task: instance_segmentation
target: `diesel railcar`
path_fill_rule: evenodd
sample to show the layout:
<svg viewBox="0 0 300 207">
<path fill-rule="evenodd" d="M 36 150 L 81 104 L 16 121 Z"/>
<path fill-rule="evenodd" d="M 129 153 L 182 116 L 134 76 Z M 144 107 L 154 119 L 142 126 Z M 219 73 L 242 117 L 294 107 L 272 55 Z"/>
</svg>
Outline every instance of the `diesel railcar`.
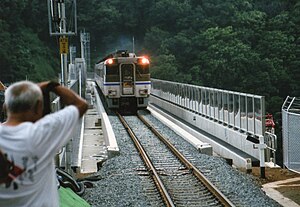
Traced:
<svg viewBox="0 0 300 207">
<path fill-rule="evenodd" d="M 108 108 L 113 109 L 129 109 L 134 110 L 143 109 L 147 107 L 149 98 L 151 85 L 150 76 L 149 66 L 150 64 L 149 59 L 143 56 L 138 57 L 134 53 L 130 53 L 126 50 L 121 50 L 116 52 L 109 55 L 97 63 L 95 65 L 95 80 L 101 91 L 103 96 L 106 101 Z"/>
</svg>

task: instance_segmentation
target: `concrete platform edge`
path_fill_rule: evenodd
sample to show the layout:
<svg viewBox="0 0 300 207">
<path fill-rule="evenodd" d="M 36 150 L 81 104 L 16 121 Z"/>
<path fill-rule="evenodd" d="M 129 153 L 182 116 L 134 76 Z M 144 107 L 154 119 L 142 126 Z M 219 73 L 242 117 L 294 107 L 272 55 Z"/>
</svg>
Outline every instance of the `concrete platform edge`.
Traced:
<svg viewBox="0 0 300 207">
<path fill-rule="evenodd" d="M 182 124 L 162 111 L 152 105 L 151 105 L 147 108 L 151 113 L 151 114 L 169 127 L 177 134 L 182 137 L 196 148 L 201 153 L 209 155 L 212 155 L 213 151 L 211 146 L 210 145 L 210 144 L 202 142 L 184 129 L 183 128 Z"/>
<path fill-rule="evenodd" d="M 82 148 L 83 142 L 84 126 L 84 122 L 85 116 L 83 116 L 81 122 L 82 120 L 81 125 L 81 129 L 80 138 L 79 145 L 78 160 L 78 166 L 77 166 L 79 171 L 81 171 L 81 166 L 82 162 L 81 164 L 82 154 Z"/>
<path fill-rule="evenodd" d="M 115 135 L 108 117 L 105 111 L 100 98 L 98 94 L 96 92 L 95 94 L 97 106 L 97 110 L 101 117 L 101 122 L 103 131 L 103 135 L 105 140 L 105 143 L 107 147 L 108 154 L 108 158 L 110 158 L 114 156 L 119 155 L 119 148 L 116 139 Z M 95 87 L 94 85 L 94 91 L 97 91 Z"/>
<path fill-rule="evenodd" d="M 291 178 L 291 179 L 279 181 L 274 182 L 265 184 L 263 185 L 262 190 L 270 197 L 274 200 L 276 201 L 283 206 L 292 207 L 300 207 L 298 204 L 286 197 L 285 197 L 278 191 L 275 189 L 285 184 L 292 182 L 299 181 L 300 181 L 300 178 Z"/>
</svg>

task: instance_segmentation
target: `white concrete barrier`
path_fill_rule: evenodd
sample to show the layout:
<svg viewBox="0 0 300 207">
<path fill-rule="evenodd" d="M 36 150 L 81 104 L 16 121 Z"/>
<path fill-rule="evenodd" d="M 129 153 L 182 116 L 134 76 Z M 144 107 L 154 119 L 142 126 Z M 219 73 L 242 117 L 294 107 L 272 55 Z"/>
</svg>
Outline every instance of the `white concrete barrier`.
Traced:
<svg viewBox="0 0 300 207">
<path fill-rule="evenodd" d="M 176 119 L 160 110 L 152 105 L 148 106 L 148 109 L 154 117 L 155 117 L 170 128 L 177 134 L 183 138 L 188 142 L 194 146 L 199 152 L 204 154 L 211 155 L 213 154 L 213 151 L 211 145 L 207 143 L 205 143 L 201 141 L 190 133 L 187 131 L 189 131 L 193 130 L 191 128 L 185 125 Z"/>
<path fill-rule="evenodd" d="M 97 109 L 98 112 L 101 117 L 101 122 L 103 133 L 104 138 L 106 146 L 107 146 L 108 158 L 110 158 L 119 154 L 119 148 L 116 139 L 115 135 L 108 117 L 105 111 L 98 93 L 95 91 L 97 91 L 94 85 L 94 90 L 96 99 Z"/>
</svg>

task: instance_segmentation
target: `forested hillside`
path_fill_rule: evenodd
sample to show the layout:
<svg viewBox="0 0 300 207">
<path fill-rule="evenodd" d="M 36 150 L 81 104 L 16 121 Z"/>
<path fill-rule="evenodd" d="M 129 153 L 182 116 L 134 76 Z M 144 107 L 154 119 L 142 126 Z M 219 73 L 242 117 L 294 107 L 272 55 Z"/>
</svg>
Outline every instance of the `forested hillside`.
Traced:
<svg viewBox="0 0 300 207">
<path fill-rule="evenodd" d="M 300 2 L 296 0 L 162 0 L 77 0 L 79 30 L 84 28 L 91 35 L 91 44 L 92 62 L 117 49 L 125 49 L 132 50 L 132 37 L 135 37 L 135 49 L 138 54 L 148 54 L 151 60 L 152 77 L 163 79 L 262 95 L 266 96 L 267 110 L 271 112 L 279 111 L 284 98 L 288 95 L 300 97 Z M 32 0 L 1 0 L 0 7 L 0 57 L 1 73 L 0 80 L 10 82 L 26 78 L 37 81 L 50 77 L 56 76 L 59 71 L 59 59 L 57 42 L 56 38 L 49 37 L 48 31 L 47 6 L 46 1 Z M 78 44 L 79 38 L 72 38 L 73 44 Z"/>
</svg>

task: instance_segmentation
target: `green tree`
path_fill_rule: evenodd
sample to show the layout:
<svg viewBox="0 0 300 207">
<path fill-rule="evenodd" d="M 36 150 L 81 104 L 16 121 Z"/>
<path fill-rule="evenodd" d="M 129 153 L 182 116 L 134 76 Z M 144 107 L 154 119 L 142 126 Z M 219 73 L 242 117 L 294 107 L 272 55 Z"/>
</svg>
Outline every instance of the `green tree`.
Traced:
<svg viewBox="0 0 300 207">
<path fill-rule="evenodd" d="M 162 46 L 164 41 L 165 41 L 170 37 L 170 33 L 161 29 L 157 27 L 152 27 L 149 29 L 150 30 L 146 32 L 144 40 L 144 47 L 152 54 L 158 54 L 162 52 L 163 52 L 161 46 Z"/>
<path fill-rule="evenodd" d="M 174 55 L 168 54 L 170 55 L 160 55 L 152 59 L 151 73 L 152 77 L 167 80 L 174 81 L 178 80 L 178 76 L 177 75 L 178 71 L 177 66 L 176 59 Z"/>
<path fill-rule="evenodd" d="M 184 21 L 181 20 L 190 15 L 191 5 L 187 2 L 189 1 L 185 1 L 163 0 L 157 0 L 152 7 L 150 7 L 149 17 L 149 21 L 151 25 L 155 25 L 165 30 L 170 31 L 178 31 L 178 26 L 182 26 L 186 27 L 188 25 L 183 25 Z"/>
</svg>

